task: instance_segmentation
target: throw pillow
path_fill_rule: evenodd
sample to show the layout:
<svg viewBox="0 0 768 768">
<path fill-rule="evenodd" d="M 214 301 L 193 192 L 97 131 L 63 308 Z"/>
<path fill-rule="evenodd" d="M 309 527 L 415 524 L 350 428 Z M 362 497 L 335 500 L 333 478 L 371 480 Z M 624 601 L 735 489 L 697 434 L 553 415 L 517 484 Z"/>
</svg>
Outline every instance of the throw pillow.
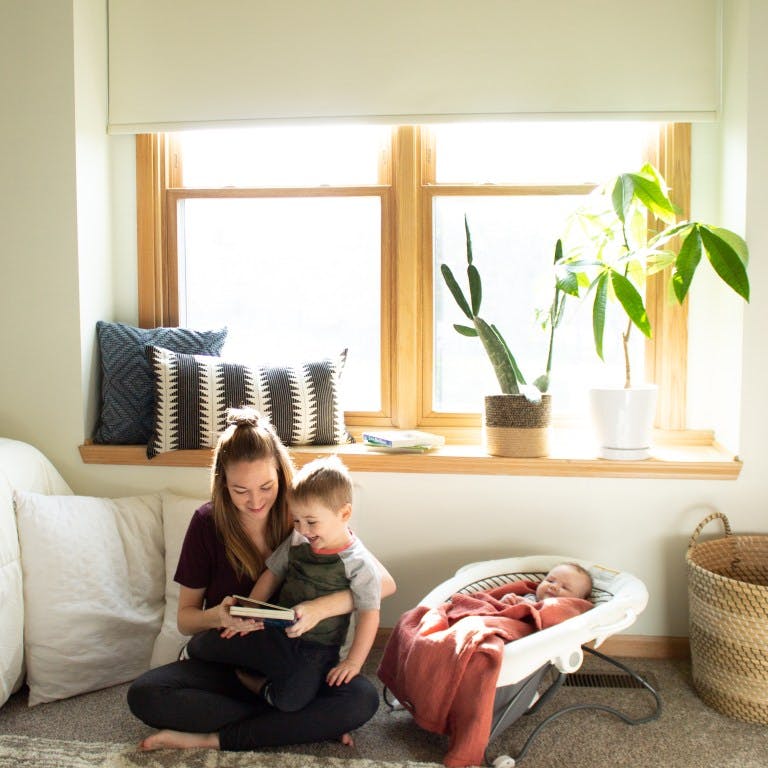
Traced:
<svg viewBox="0 0 768 768">
<path fill-rule="evenodd" d="M 150 664 L 152 668 L 177 660 L 181 648 L 189 638 L 181 634 L 177 628 L 177 615 L 179 592 L 179 584 L 173 579 L 178 562 L 184 538 L 191 518 L 195 510 L 210 499 L 195 499 L 164 492 L 162 498 L 163 533 L 165 549 L 165 606 L 163 620 L 160 631 L 154 643 Z"/>
<path fill-rule="evenodd" d="M 219 435 L 226 427 L 227 408 L 251 405 L 268 417 L 284 445 L 333 445 L 352 441 L 345 427 L 339 380 L 346 357 L 346 350 L 335 360 L 329 358 L 286 366 L 266 367 L 219 358 L 177 353 L 155 345 L 148 345 L 147 354 L 154 375 L 155 397 L 155 427 L 147 447 L 148 458 L 170 450 L 209 448 L 214 447 Z"/>
<path fill-rule="evenodd" d="M 130 681 L 147 669 L 163 615 L 165 578 L 160 494 L 114 499 L 73 496 L 52 496 L 16 490 L 15 501 L 22 566 L 25 615 L 24 640 L 30 706 Z"/>
<path fill-rule="evenodd" d="M 101 361 L 101 407 L 93 442 L 103 444 L 146 444 L 152 431 L 154 399 L 152 374 L 144 349 L 147 344 L 156 344 L 177 352 L 216 356 L 220 354 L 227 335 L 227 329 L 197 331 L 184 328 L 163 327 L 151 329 L 143 329 L 120 323 L 98 321 L 96 325 Z"/>
</svg>

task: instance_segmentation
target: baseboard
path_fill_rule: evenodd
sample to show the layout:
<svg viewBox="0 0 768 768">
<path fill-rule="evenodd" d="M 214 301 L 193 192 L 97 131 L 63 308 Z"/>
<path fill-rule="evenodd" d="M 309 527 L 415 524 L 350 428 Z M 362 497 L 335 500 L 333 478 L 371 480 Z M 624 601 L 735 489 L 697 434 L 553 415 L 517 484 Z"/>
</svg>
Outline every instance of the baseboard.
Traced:
<svg viewBox="0 0 768 768">
<path fill-rule="evenodd" d="M 636 635 L 621 635 L 610 636 L 598 649 L 609 655 L 618 657 L 639 658 L 677 659 L 690 658 L 689 638 L 685 637 L 651 636 Z"/>
<path fill-rule="evenodd" d="M 645 658 L 674 659 L 689 658 L 690 654 L 689 641 L 687 637 L 679 637 L 628 635 L 622 634 L 610 637 L 599 647 L 600 651 L 612 656 L 630 658 Z M 376 648 L 384 648 L 393 628 L 379 628 L 374 646 Z"/>
</svg>

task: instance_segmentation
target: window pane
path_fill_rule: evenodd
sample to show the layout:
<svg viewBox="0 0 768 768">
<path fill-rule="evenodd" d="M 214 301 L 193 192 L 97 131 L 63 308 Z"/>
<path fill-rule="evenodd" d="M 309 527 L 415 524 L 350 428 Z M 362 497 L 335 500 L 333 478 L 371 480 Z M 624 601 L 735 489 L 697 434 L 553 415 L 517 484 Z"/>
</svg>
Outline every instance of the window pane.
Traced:
<svg viewBox="0 0 768 768">
<path fill-rule="evenodd" d="M 342 380 L 345 410 L 379 411 L 381 405 L 380 326 L 381 304 L 381 215 L 379 197 L 312 198 L 188 199 L 179 203 L 179 238 L 180 324 L 198 328 L 228 325 L 229 333 L 224 353 L 229 358 L 275 363 L 335 355 L 347 347 L 348 357 Z"/>
<path fill-rule="evenodd" d="M 380 154 L 388 144 L 390 129 L 378 126 L 328 126 L 322 127 L 270 127 L 242 129 L 189 131 L 176 134 L 183 157 L 183 186 L 190 188 L 312 186 L 332 186 L 377 184 Z"/>
<path fill-rule="evenodd" d="M 435 296 L 434 383 L 434 410 L 440 412 L 479 412 L 482 408 L 482 396 L 499 392 L 498 383 L 479 339 L 458 335 L 452 324 L 469 324 L 446 287 L 439 270 L 442 262 L 448 264 L 468 297 L 464 219 L 466 213 L 473 241 L 473 262 L 481 274 L 483 289 L 480 317 L 499 328 L 529 384 L 545 370 L 548 336 L 536 322 L 536 309 L 547 310 L 552 298 L 552 265 L 556 240 L 563 232 L 567 218 L 585 198 L 578 196 L 486 196 L 482 197 L 436 197 L 433 204 Z M 553 409 L 558 416 L 588 412 L 587 389 L 602 383 L 624 383 L 619 318 L 611 312 L 606 323 L 605 346 L 606 365 L 595 354 L 591 330 L 591 305 L 575 299 L 568 299 L 566 315 L 556 333 L 550 391 L 553 396 Z M 634 344 L 643 345 L 638 332 L 633 339 Z"/>
<path fill-rule="evenodd" d="M 658 134 L 658 125 L 653 123 L 540 122 L 536 123 L 507 123 L 438 125 L 433 128 L 436 144 L 436 179 L 438 183 L 576 184 L 602 183 L 618 173 L 639 168 L 642 164 L 643 149 L 648 140 Z"/>
</svg>

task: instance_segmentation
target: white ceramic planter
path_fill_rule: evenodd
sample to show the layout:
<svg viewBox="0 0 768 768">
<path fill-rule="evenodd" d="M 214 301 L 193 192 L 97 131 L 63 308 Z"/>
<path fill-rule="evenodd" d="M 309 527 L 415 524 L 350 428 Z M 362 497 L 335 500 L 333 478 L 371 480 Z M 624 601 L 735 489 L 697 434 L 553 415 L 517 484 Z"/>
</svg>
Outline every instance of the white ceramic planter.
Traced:
<svg viewBox="0 0 768 768">
<path fill-rule="evenodd" d="M 650 384 L 628 388 L 594 388 L 590 393 L 594 429 L 600 456 L 607 459 L 624 460 L 639 460 L 648 458 L 650 454 L 658 386 Z"/>
</svg>

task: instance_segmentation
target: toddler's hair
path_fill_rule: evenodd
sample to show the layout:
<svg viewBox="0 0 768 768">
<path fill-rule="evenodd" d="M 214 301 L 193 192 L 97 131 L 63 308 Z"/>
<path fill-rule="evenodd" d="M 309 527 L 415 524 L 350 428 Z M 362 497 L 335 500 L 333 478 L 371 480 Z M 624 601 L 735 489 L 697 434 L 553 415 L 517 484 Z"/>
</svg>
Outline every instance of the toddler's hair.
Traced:
<svg viewBox="0 0 768 768">
<path fill-rule="evenodd" d="M 336 511 L 346 504 L 351 504 L 353 497 L 353 484 L 347 468 L 336 454 L 313 460 L 297 471 L 293 478 L 290 499 L 300 503 L 312 500 L 320 502 L 329 509 Z"/>
</svg>

